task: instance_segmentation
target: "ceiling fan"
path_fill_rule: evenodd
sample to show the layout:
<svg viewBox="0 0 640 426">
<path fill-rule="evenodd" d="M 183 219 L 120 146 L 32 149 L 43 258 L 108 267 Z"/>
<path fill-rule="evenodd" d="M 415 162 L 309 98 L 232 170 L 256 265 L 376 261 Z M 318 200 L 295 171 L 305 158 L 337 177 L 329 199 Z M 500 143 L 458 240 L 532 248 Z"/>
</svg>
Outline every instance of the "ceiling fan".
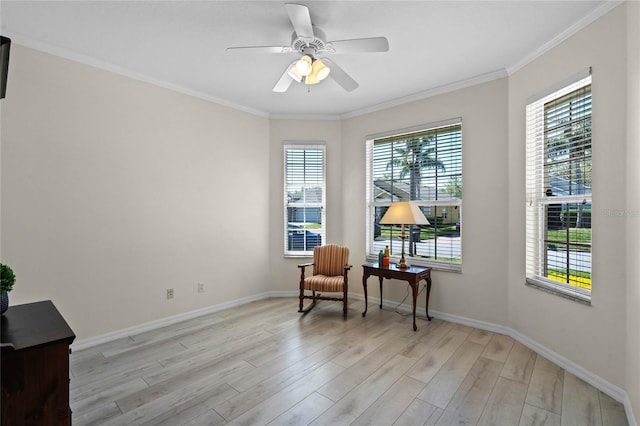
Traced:
<svg viewBox="0 0 640 426">
<path fill-rule="evenodd" d="M 353 91 L 358 87 L 358 83 L 334 62 L 321 54 L 376 52 L 385 52 L 389 50 L 388 40 L 384 37 L 363 38 L 331 41 L 327 42 L 324 32 L 312 24 L 308 7 L 300 4 L 286 3 L 285 7 L 294 29 L 290 46 L 256 46 L 230 47 L 226 50 L 247 51 L 255 51 L 271 53 L 297 53 L 301 56 L 289 64 L 280 78 L 273 88 L 273 92 L 286 92 L 293 81 L 308 85 L 316 84 L 329 76 L 347 91 Z"/>
</svg>

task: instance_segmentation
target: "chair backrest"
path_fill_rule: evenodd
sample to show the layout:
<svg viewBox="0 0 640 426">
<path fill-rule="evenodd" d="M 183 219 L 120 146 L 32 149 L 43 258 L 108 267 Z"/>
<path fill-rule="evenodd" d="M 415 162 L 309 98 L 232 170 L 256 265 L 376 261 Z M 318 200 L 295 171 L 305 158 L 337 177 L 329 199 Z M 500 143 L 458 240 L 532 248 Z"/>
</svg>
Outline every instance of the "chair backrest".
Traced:
<svg viewBox="0 0 640 426">
<path fill-rule="evenodd" d="M 331 244 L 330 244 L 323 246 L 318 246 L 314 247 L 314 266 L 313 275 L 340 276 L 344 274 L 344 266 L 348 264 L 349 248 Z"/>
</svg>

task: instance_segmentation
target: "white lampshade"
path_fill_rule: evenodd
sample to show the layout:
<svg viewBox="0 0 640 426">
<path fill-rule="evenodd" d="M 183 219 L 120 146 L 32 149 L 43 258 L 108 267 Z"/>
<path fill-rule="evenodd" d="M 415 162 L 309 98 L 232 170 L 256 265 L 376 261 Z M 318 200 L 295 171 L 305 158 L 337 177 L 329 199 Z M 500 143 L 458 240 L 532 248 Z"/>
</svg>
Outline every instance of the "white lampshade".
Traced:
<svg viewBox="0 0 640 426">
<path fill-rule="evenodd" d="M 293 79 L 298 82 L 302 82 L 303 77 L 299 72 L 297 69 L 296 64 L 298 63 L 294 63 L 288 70 L 287 72 L 289 76 Z"/>
<path fill-rule="evenodd" d="M 402 225 L 428 225 L 430 224 L 418 206 L 409 201 L 392 203 L 391 205 L 379 223 L 385 225 L 389 224 Z"/>
<path fill-rule="evenodd" d="M 298 61 L 296 64 L 296 68 L 299 73 L 303 76 L 308 76 L 312 71 L 312 59 L 311 57 L 307 55 L 303 55 Z"/>
</svg>

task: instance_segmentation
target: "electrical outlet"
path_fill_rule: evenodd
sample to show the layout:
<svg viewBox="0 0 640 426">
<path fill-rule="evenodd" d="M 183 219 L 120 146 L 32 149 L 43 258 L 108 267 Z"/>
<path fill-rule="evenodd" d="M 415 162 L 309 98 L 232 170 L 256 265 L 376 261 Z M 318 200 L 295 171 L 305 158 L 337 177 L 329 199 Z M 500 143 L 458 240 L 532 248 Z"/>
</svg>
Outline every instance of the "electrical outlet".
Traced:
<svg viewBox="0 0 640 426">
<path fill-rule="evenodd" d="M 172 288 L 168 289 L 167 289 L 166 293 L 167 295 L 167 299 L 173 299 L 174 297 L 174 289 Z"/>
<path fill-rule="evenodd" d="M 197 284 L 197 289 L 198 293 L 203 293 L 204 291 L 204 283 L 201 283 L 201 282 Z"/>
</svg>

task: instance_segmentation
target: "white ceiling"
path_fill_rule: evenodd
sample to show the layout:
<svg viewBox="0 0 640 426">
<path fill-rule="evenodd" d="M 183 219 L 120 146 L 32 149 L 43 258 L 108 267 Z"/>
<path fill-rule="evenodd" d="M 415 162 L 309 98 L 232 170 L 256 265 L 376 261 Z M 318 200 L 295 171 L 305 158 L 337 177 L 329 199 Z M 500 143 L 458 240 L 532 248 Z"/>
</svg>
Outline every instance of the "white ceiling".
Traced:
<svg viewBox="0 0 640 426">
<path fill-rule="evenodd" d="M 289 1 L 308 5 L 312 22 L 326 33 L 327 40 L 386 36 L 390 47 L 387 53 L 334 54 L 330 57 L 361 85 L 354 92 L 347 92 L 330 79 L 311 87 L 294 82 L 286 93 L 275 93 L 270 90 L 296 55 L 225 51 L 226 47 L 260 45 L 289 46 L 293 30 L 282 1 L 68 1 L 0 1 L 1 32 L 15 42 L 259 114 L 273 117 L 308 116 L 346 117 L 428 95 L 449 88 L 505 76 L 615 6 L 618 2 L 592 1 Z"/>
</svg>

